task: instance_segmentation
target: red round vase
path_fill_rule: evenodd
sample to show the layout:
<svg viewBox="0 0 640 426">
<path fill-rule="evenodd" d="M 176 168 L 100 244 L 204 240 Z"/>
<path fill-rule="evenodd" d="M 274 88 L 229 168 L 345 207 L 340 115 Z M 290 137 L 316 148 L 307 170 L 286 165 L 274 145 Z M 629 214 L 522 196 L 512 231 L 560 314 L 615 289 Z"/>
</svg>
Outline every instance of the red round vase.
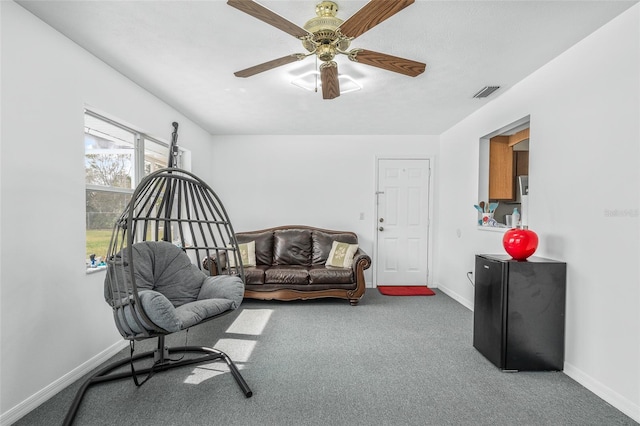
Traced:
<svg viewBox="0 0 640 426">
<path fill-rule="evenodd" d="M 503 245 L 507 253 L 512 256 L 513 259 L 518 260 L 524 260 L 531 256 L 536 251 L 538 244 L 538 237 L 536 233 L 528 229 L 522 229 L 514 228 L 505 232 L 503 239 Z"/>
</svg>

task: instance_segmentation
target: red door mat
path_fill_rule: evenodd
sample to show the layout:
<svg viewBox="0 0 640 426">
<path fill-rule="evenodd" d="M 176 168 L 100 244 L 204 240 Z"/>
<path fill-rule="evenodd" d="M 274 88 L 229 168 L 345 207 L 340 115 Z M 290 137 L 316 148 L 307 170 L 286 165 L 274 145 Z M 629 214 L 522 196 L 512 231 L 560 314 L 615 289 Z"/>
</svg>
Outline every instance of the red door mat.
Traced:
<svg viewBox="0 0 640 426">
<path fill-rule="evenodd" d="M 425 286 L 377 286 L 378 289 L 381 294 L 389 296 L 431 296 L 436 294 L 432 290 Z"/>
</svg>

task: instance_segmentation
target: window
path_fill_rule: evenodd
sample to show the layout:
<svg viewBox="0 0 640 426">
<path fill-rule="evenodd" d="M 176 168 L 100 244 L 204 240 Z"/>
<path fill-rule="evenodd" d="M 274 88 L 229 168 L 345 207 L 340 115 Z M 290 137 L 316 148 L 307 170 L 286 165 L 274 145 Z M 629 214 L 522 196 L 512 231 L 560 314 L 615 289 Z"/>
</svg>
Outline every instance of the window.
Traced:
<svg viewBox="0 0 640 426">
<path fill-rule="evenodd" d="M 84 131 L 86 194 L 86 265 L 90 270 L 104 265 L 103 261 L 108 249 L 114 222 L 126 207 L 137 184 L 147 175 L 156 170 L 166 167 L 168 163 L 169 144 L 154 138 L 90 111 L 85 111 Z"/>
<path fill-rule="evenodd" d="M 527 116 L 486 136 L 480 138 L 478 204 L 484 203 L 486 214 L 478 213 L 478 225 L 493 225 L 480 227 L 483 229 L 507 229 L 507 222 L 513 219 L 515 209 L 517 209 L 520 217 L 520 224 L 509 223 L 509 226 L 526 226 L 528 222 L 529 137 L 530 131 L 530 117 Z M 483 220 L 489 214 L 489 221 Z"/>
</svg>

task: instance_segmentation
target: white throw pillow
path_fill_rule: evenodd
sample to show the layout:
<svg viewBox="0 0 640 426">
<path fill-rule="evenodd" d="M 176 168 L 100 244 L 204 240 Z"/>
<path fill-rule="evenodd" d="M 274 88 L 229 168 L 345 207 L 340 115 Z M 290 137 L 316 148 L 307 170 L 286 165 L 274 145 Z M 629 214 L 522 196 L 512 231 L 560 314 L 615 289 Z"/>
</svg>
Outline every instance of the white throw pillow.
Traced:
<svg viewBox="0 0 640 426">
<path fill-rule="evenodd" d="M 335 267 L 348 268 L 352 266 L 353 259 L 355 254 L 358 249 L 358 244 L 351 244 L 333 241 L 331 250 L 327 259 L 326 266 L 331 266 Z"/>
<path fill-rule="evenodd" d="M 251 242 L 240 244 L 238 245 L 239 255 L 241 259 L 243 266 L 246 267 L 256 266 L 255 241 L 249 241 Z M 229 253 L 229 261 L 230 267 L 235 267 L 235 256 L 231 253 Z"/>
</svg>

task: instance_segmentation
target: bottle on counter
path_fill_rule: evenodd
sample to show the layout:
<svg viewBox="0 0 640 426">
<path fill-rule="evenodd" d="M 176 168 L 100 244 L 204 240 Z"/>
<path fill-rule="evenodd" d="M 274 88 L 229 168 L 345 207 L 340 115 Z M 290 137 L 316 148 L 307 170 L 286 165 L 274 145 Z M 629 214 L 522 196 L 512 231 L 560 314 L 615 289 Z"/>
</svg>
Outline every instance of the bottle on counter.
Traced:
<svg viewBox="0 0 640 426">
<path fill-rule="evenodd" d="M 520 213 L 519 213 L 517 208 L 514 208 L 512 215 L 512 223 L 514 228 L 518 228 L 520 225 Z"/>
</svg>

